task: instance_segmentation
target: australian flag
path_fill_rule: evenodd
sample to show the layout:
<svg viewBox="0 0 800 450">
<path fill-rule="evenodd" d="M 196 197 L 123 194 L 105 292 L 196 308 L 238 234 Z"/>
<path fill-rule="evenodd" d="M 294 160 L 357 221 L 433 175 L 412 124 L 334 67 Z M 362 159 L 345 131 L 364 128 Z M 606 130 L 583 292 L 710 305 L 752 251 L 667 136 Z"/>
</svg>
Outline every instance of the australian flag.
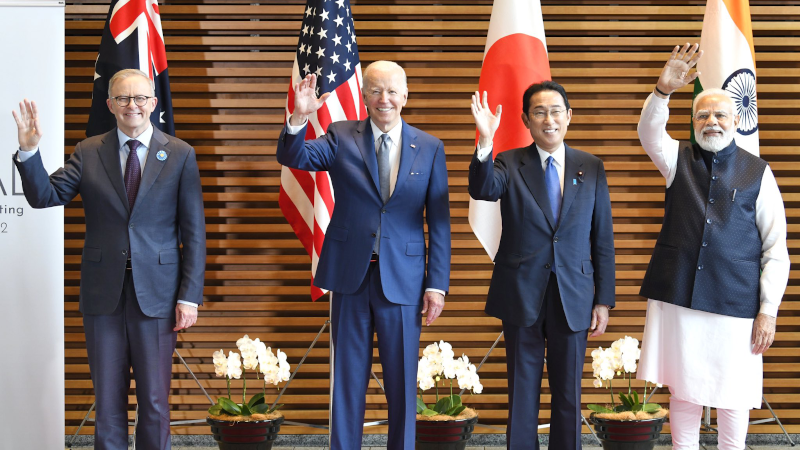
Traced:
<svg viewBox="0 0 800 450">
<path fill-rule="evenodd" d="M 105 104 L 108 97 L 108 82 L 115 73 L 124 69 L 139 69 L 155 81 L 155 94 L 158 99 L 157 105 L 150 118 L 151 122 L 162 131 L 171 135 L 175 135 L 169 78 L 163 34 L 157 0 L 112 0 L 103 33 L 95 68 L 92 102 L 86 133 L 87 137 L 103 134 L 116 127 L 116 119 Z"/>
</svg>

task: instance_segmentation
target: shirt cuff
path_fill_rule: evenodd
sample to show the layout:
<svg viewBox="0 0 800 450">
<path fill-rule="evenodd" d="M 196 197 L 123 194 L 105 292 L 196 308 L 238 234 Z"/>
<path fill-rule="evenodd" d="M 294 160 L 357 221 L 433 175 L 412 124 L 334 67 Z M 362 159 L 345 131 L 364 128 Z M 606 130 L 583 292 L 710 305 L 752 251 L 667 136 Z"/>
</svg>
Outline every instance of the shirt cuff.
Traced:
<svg viewBox="0 0 800 450">
<path fill-rule="evenodd" d="M 493 144 L 481 149 L 479 145 L 477 151 L 477 159 L 482 163 L 487 161 L 492 153 L 493 149 Z"/>
<path fill-rule="evenodd" d="M 23 151 L 20 149 L 18 150 L 16 158 L 17 162 L 21 162 L 23 163 L 33 156 L 38 152 L 38 146 L 37 148 L 31 151 Z"/>
<path fill-rule="evenodd" d="M 446 293 L 443 291 L 438 289 L 432 288 L 426 288 L 425 292 L 435 292 L 441 294 L 442 296 L 446 296 Z"/>
<path fill-rule="evenodd" d="M 286 123 L 287 133 L 291 135 L 296 135 L 300 133 L 306 126 L 308 123 L 308 119 L 305 120 L 304 123 L 298 126 L 294 126 L 290 124 L 290 122 L 291 116 L 290 116 Z"/>
<path fill-rule="evenodd" d="M 778 306 L 772 303 L 766 302 L 762 302 L 759 313 L 775 318 L 777 317 L 778 310 Z"/>
<path fill-rule="evenodd" d="M 177 300 L 178 305 L 179 304 L 182 304 L 194 307 L 195 308 L 199 307 L 198 306 L 198 304 L 191 302 L 190 302 L 183 300 Z"/>
</svg>

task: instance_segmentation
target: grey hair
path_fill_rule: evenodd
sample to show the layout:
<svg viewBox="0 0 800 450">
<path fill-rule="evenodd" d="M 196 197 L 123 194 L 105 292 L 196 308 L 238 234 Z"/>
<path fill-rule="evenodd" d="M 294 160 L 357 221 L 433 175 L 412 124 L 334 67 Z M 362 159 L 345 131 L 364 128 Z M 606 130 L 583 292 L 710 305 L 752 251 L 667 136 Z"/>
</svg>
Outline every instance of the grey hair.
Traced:
<svg viewBox="0 0 800 450">
<path fill-rule="evenodd" d="M 123 69 L 114 74 L 109 81 L 108 90 L 108 98 L 112 98 L 112 90 L 113 86 L 117 81 L 121 81 L 130 77 L 135 76 L 140 76 L 147 80 L 148 80 L 151 90 L 151 95 L 155 97 L 155 85 L 153 80 L 149 78 L 147 74 L 140 70 L 136 69 Z"/>
<path fill-rule="evenodd" d="M 371 71 L 371 70 L 375 70 L 372 66 L 383 65 L 387 65 L 394 69 L 399 69 L 403 76 L 403 82 L 406 88 L 408 87 L 407 76 L 404 69 L 400 65 L 395 62 L 386 60 L 380 60 L 372 63 L 364 70 L 362 76 L 363 80 L 367 80 Z"/>
<path fill-rule="evenodd" d="M 694 117 L 696 110 L 696 105 L 705 97 L 712 95 L 716 95 L 723 96 L 729 99 L 733 107 L 734 115 L 737 115 L 733 98 L 729 92 L 725 90 L 717 88 L 710 88 L 704 90 L 699 94 L 695 98 L 692 105 L 692 116 Z"/>
</svg>

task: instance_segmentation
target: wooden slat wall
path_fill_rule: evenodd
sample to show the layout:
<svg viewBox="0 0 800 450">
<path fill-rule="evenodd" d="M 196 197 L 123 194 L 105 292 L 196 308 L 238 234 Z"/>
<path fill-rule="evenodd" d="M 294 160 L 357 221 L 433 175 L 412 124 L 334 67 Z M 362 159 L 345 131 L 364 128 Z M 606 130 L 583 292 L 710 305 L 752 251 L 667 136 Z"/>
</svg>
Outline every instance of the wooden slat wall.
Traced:
<svg viewBox="0 0 800 450">
<path fill-rule="evenodd" d="M 294 368 L 327 317 L 328 302 L 308 302 L 309 260 L 281 214 L 277 202 L 280 169 L 274 157 L 304 2 L 299 0 L 272 1 L 255 4 L 254 0 L 206 1 L 175 0 L 162 2 L 161 10 L 171 76 L 177 135 L 197 148 L 204 189 L 208 237 L 206 296 L 197 326 L 179 335 L 179 348 L 202 383 L 214 396 L 223 394 L 225 382 L 214 377 L 210 354 L 216 349 L 235 349 L 234 341 L 245 332 L 287 352 Z M 674 44 L 699 41 L 705 1 L 618 0 L 613 7 L 598 0 L 542 0 L 552 76 L 567 88 L 575 112 L 567 142 L 602 157 L 609 177 L 617 252 L 617 303 L 608 332 L 588 346 L 606 345 L 625 334 L 641 338 L 646 303 L 637 294 L 658 231 L 663 211 L 663 179 L 641 149 L 635 128 L 640 110 Z M 408 71 L 411 94 L 403 115 L 408 122 L 445 140 L 448 163 L 453 231 L 452 287 L 444 316 L 422 333 L 422 346 L 441 338 L 450 341 L 456 349 L 478 362 L 501 331 L 500 323 L 481 312 L 493 266 L 468 227 L 467 167 L 473 150 L 474 129 L 469 111 L 470 94 L 477 86 L 491 6 L 490 0 L 351 0 L 363 65 L 380 58 L 399 61 Z M 800 7 L 791 2 L 751 0 L 756 53 L 763 157 L 772 164 L 788 210 L 790 253 L 800 247 L 800 160 L 797 154 L 800 59 Z M 66 156 L 83 136 L 90 103 L 93 67 L 107 10 L 107 1 L 68 2 L 66 25 Z M 80 198 L 66 208 L 66 433 L 72 433 L 93 401 L 80 315 L 77 311 L 80 254 L 85 230 Z M 793 269 L 778 321 L 777 341 L 765 358 L 765 395 L 790 432 L 800 434 L 800 275 Z M 326 423 L 328 399 L 328 337 L 326 331 L 283 399 L 285 416 L 294 421 Z M 479 409 L 482 423 L 504 426 L 506 418 L 505 352 L 502 342 L 481 371 L 485 392 L 466 401 Z M 173 420 L 203 419 L 208 402 L 176 358 L 172 396 Z M 674 138 L 688 138 L 691 92 L 686 88 L 673 96 L 669 131 Z M 384 400 L 374 379 L 368 397 L 367 419 L 386 419 Z M 607 393 L 591 387 L 591 360 L 586 356 L 583 402 L 605 402 Z M 207 434 L 207 425 L 174 428 L 176 434 Z M 545 384 L 540 421 L 548 422 L 550 396 Z M 776 424 L 751 426 L 750 433 L 779 433 Z M 286 426 L 284 433 L 320 433 L 319 429 Z M 661 391 L 654 400 L 667 404 L 668 393 Z M 752 411 L 752 418 L 768 417 L 768 411 Z M 386 433 L 386 427 L 372 427 L 367 433 Z M 373 369 L 382 376 L 377 357 Z M 477 432 L 498 432 L 482 427 Z"/>
</svg>

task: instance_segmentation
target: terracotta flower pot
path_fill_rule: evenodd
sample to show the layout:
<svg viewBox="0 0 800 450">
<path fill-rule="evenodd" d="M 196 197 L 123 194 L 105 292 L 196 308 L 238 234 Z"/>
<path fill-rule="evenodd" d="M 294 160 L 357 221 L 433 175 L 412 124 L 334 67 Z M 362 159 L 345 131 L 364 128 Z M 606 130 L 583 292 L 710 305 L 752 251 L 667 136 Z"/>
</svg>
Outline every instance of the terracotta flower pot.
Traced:
<svg viewBox="0 0 800 450">
<path fill-rule="evenodd" d="M 474 418 L 446 421 L 430 421 L 416 420 L 416 450 L 464 450 L 468 441 L 471 437 L 474 426 L 478 419 L 476 415 Z"/>
<path fill-rule="evenodd" d="M 594 425 L 597 436 L 601 440 L 604 450 L 650 450 L 654 449 L 664 422 L 666 417 L 642 420 L 634 420 L 626 421 L 597 418 L 595 413 L 591 413 L 590 419 Z"/>
<path fill-rule="evenodd" d="M 270 450 L 276 438 L 284 419 L 282 416 L 271 420 L 231 422 L 207 418 L 207 422 L 211 426 L 211 430 L 218 445 L 220 450 Z"/>
</svg>

